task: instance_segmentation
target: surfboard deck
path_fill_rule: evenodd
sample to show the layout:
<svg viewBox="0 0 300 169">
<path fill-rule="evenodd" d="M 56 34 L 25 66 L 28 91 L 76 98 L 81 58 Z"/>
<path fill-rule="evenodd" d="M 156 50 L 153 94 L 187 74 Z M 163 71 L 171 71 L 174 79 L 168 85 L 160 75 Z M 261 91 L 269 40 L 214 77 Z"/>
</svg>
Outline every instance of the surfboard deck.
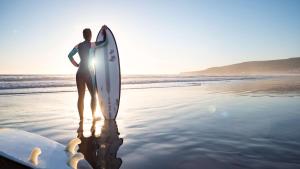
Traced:
<svg viewBox="0 0 300 169">
<path fill-rule="evenodd" d="M 65 146 L 59 143 L 39 135 L 16 129 L 2 128 L 0 131 L 0 156 L 1 156 L 17 163 L 34 169 L 38 168 L 57 169 L 72 169 L 68 164 L 69 159 L 70 155 L 66 150 L 65 152 Z M 39 147 L 42 152 L 39 156 L 37 165 L 32 164 L 29 160 L 29 156 L 35 147 Z"/>
<path fill-rule="evenodd" d="M 120 67 L 119 54 L 117 44 L 114 36 L 111 30 L 108 28 L 105 30 L 100 30 L 97 37 L 96 41 L 100 41 L 104 39 L 103 38 L 102 31 L 106 31 L 106 37 L 107 43 L 105 46 L 101 47 L 95 49 L 95 65 L 96 85 L 98 94 L 98 98 L 101 110 L 103 115 L 105 119 L 115 119 L 117 115 L 119 107 L 120 101 L 121 79 Z"/>
</svg>

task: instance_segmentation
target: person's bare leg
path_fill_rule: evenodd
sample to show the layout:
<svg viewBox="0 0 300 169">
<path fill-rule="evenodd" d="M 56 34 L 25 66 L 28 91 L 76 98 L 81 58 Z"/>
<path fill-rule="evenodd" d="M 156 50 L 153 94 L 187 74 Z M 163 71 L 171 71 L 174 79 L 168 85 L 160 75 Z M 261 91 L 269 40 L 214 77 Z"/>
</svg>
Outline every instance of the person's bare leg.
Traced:
<svg viewBox="0 0 300 169">
<path fill-rule="evenodd" d="M 96 97 L 94 93 L 92 97 L 91 95 L 91 108 L 93 115 L 95 115 L 96 109 Z"/>
<path fill-rule="evenodd" d="M 87 87 L 90 93 L 91 97 L 91 103 L 90 105 L 93 117 L 94 118 L 95 118 L 96 106 L 97 106 L 96 102 L 97 100 L 96 95 L 96 91 L 94 86 L 93 85 L 91 78 L 90 78 L 87 83 Z"/>
<path fill-rule="evenodd" d="M 77 106 L 80 118 L 80 120 L 83 120 L 84 104 L 84 96 L 79 96 L 78 99 Z"/>
<path fill-rule="evenodd" d="M 84 106 L 84 102 L 85 88 L 85 84 L 84 77 L 82 77 L 80 73 L 77 73 L 76 76 L 76 80 L 78 95 L 78 99 L 77 106 L 80 118 L 80 120 L 83 120 Z"/>
</svg>

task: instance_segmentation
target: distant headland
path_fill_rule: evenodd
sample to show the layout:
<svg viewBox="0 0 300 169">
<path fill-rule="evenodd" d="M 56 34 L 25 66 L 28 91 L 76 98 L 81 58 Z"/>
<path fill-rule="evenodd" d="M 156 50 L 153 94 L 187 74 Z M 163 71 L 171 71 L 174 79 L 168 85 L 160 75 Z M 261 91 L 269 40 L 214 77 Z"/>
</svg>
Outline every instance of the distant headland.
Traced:
<svg viewBox="0 0 300 169">
<path fill-rule="evenodd" d="M 229 65 L 217 67 L 213 67 L 203 70 L 186 72 L 182 72 L 181 74 L 186 75 L 222 75 L 222 76 L 226 75 L 230 76 L 235 75 L 292 75 L 299 74 L 300 76 L 300 57 L 296 57 L 298 58 L 281 59 L 277 60 L 259 61 L 253 61 L 245 62 Z"/>
</svg>

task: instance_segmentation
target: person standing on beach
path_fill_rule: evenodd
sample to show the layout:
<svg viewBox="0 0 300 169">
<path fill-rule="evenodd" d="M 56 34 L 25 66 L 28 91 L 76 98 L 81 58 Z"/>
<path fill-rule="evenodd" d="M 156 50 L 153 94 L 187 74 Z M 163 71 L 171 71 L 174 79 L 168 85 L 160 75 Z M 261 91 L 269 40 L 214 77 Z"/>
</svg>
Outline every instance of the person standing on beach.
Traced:
<svg viewBox="0 0 300 169">
<path fill-rule="evenodd" d="M 92 34 L 91 29 L 87 28 L 83 30 L 83 35 L 84 41 L 75 46 L 71 51 L 68 56 L 69 59 L 74 66 L 79 68 L 78 69 L 76 75 L 76 81 L 78 93 L 78 100 L 77 105 L 80 118 L 80 120 L 83 120 L 84 104 L 84 98 L 86 85 L 88 89 L 91 96 L 91 108 L 93 116 L 94 117 L 95 117 L 96 105 L 96 91 L 94 81 L 94 70 L 91 68 L 92 58 L 90 55 L 91 51 L 97 47 L 106 45 L 106 34 L 104 30 L 108 28 L 105 24 L 101 29 L 102 29 L 103 37 L 104 37 L 102 41 L 95 42 L 91 42 Z M 78 53 L 80 58 L 80 62 L 79 64 L 75 61 L 73 57 L 78 51 Z"/>
</svg>

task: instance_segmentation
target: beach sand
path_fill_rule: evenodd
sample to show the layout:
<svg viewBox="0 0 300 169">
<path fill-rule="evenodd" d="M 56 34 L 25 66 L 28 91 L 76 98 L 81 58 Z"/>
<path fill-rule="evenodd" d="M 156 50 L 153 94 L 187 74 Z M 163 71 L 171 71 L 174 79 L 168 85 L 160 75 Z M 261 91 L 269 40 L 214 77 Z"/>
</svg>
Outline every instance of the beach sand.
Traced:
<svg viewBox="0 0 300 169">
<path fill-rule="evenodd" d="M 96 166 L 112 164 L 124 169 L 131 169 L 176 168 L 181 169 L 208 168 L 212 169 L 259 168 L 270 168 L 274 169 L 291 168 L 300 168 L 300 124 L 300 77 L 283 77 L 260 80 L 225 81 L 210 83 L 194 86 L 158 88 L 130 89 L 122 89 L 120 110 L 115 125 L 100 119 L 94 124 L 96 136 L 91 141 L 97 142 L 97 135 L 107 139 L 101 142 L 121 144 L 116 147 L 112 158 L 101 158 L 97 163 L 97 158 L 90 158 Z M 77 97 L 77 92 L 60 92 L 58 93 L 47 93 L 16 95 L 0 95 L 0 127 L 16 128 L 39 134 L 64 144 L 74 137 L 91 138 L 90 129 L 93 125 L 89 104 L 89 96 L 87 92 L 85 111 L 85 120 L 80 128 L 76 105 Z M 113 128 L 107 131 L 109 125 Z M 85 146 L 90 146 L 87 140 Z M 82 147 L 81 149 L 89 149 L 89 147 Z M 97 148 L 85 151 L 93 151 Z"/>
</svg>

